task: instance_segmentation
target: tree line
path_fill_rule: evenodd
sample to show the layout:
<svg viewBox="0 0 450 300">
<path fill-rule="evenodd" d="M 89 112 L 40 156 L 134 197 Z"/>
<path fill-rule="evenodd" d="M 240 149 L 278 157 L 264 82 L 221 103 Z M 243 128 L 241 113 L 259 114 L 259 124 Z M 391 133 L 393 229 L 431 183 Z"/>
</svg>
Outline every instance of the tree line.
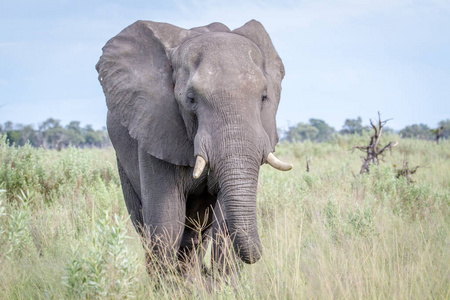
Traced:
<svg viewBox="0 0 450 300">
<path fill-rule="evenodd" d="M 290 142 L 310 140 L 310 141 L 321 142 L 328 141 L 337 135 L 357 134 L 361 135 L 365 132 L 371 131 L 372 127 L 363 125 L 361 116 L 355 119 L 346 119 L 340 131 L 336 130 L 324 121 L 319 119 L 309 119 L 308 123 L 301 122 L 293 126 L 289 126 L 287 130 L 278 129 L 281 140 Z M 429 140 L 436 140 L 439 134 L 440 139 L 446 139 L 450 138 L 450 118 L 439 122 L 437 128 L 431 128 L 425 124 L 417 124 L 409 125 L 398 131 L 397 131 L 387 127 L 383 128 L 384 133 L 395 133 L 400 135 L 405 138 L 413 138 Z"/>
<path fill-rule="evenodd" d="M 64 127 L 60 121 L 53 118 L 50 118 L 39 125 L 37 129 L 34 129 L 33 125 L 14 124 L 10 121 L 0 124 L 0 134 L 5 135 L 10 145 L 22 146 L 28 143 L 35 147 L 42 147 L 46 149 L 60 149 L 68 147 L 70 145 L 81 148 L 88 147 L 106 147 L 111 145 L 108 135 L 105 128 L 101 130 L 94 130 L 91 125 L 81 126 L 79 121 L 73 121 Z"/>
<path fill-rule="evenodd" d="M 37 129 L 30 125 L 14 124 L 10 121 L 0 124 L 0 134 L 5 135 L 11 145 L 22 146 L 28 143 L 35 147 L 42 147 L 46 149 L 59 149 L 68 147 L 70 145 L 77 147 L 106 147 L 111 145 L 106 129 L 94 130 L 91 125 L 81 126 L 79 121 L 72 121 L 64 127 L 58 119 L 50 118 L 39 125 Z M 308 123 L 301 122 L 284 130 L 278 129 L 280 140 L 290 142 L 310 140 L 316 142 L 323 142 L 331 140 L 337 135 L 358 134 L 360 135 L 371 130 L 371 126 L 364 126 L 362 122 L 362 117 L 354 119 L 346 119 L 341 130 L 337 131 L 323 120 L 313 118 L 309 119 Z M 450 119 L 438 122 L 438 128 L 431 128 L 425 124 L 417 124 L 409 125 L 398 131 L 396 131 L 387 127 L 383 129 L 385 133 L 397 133 L 406 138 L 415 138 L 429 140 L 435 140 L 439 133 L 441 138 L 447 139 L 450 138 Z"/>
</svg>

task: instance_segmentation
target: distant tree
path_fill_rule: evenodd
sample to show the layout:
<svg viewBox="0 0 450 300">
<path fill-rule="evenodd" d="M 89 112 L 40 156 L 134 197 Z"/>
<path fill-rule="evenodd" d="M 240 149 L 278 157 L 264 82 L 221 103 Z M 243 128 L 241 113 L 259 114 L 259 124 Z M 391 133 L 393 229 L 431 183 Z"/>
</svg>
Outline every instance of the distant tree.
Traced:
<svg viewBox="0 0 450 300">
<path fill-rule="evenodd" d="M 313 141 L 322 142 L 328 140 L 332 137 L 335 132 L 335 129 L 322 120 L 313 118 L 309 120 L 309 123 L 305 123 L 301 122 L 294 126 L 290 126 L 287 131 L 286 131 L 279 135 L 282 136 L 282 140 L 285 140 L 290 142 L 310 140 Z M 278 129 L 279 133 L 282 130 Z"/>
<path fill-rule="evenodd" d="M 387 127 L 383 127 L 383 129 L 384 133 L 389 134 L 395 134 L 396 132 L 393 128 Z"/>
<path fill-rule="evenodd" d="M 17 130 L 9 130 L 11 131 L 6 131 L 7 140 L 8 140 L 10 145 L 15 145 L 19 146 L 20 144 L 21 136 L 21 132 Z"/>
<path fill-rule="evenodd" d="M 13 125 L 14 124 L 10 121 L 8 121 L 4 123 L 4 128 L 2 129 L 6 132 L 14 130 Z"/>
<path fill-rule="evenodd" d="M 105 130 L 99 130 L 95 131 L 92 127 L 91 125 L 87 125 L 83 129 L 85 141 L 85 145 L 89 147 L 103 147 L 109 144 L 109 139 L 107 135 Z"/>
<path fill-rule="evenodd" d="M 328 140 L 332 137 L 335 132 L 335 129 L 327 124 L 325 121 L 318 119 L 311 118 L 310 120 L 309 118 L 309 124 L 314 127 L 318 129 L 318 133 L 316 137 L 316 141 L 321 142 Z"/>
<path fill-rule="evenodd" d="M 300 122 L 295 126 L 290 127 L 286 133 L 285 135 L 285 139 L 290 142 L 302 141 L 309 140 L 314 140 L 317 136 L 319 134 L 319 130 L 315 127 L 311 125 L 304 123 Z"/>
<path fill-rule="evenodd" d="M 39 145 L 37 133 L 31 125 L 14 124 L 9 121 L 5 123 L 5 130 L 2 131 L 6 134 L 9 141 L 10 145 L 23 146 L 29 142 L 32 146 L 37 147 Z"/>
<path fill-rule="evenodd" d="M 67 145 L 69 143 L 66 143 L 67 137 L 65 129 L 62 127 L 56 127 L 54 128 L 48 129 L 45 133 L 45 140 L 47 143 L 49 149 L 56 149 L 60 150 L 62 147 Z"/>
<path fill-rule="evenodd" d="M 407 126 L 404 129 L 400 130 L 400 135 L 404 138 L 417 138 L 430 140 L 434 138 L 434 135 L 429 127 L 425 124 L 415 124 Z"/>
<path fill-rule="evenodd" d="M 18 146 L 22 146 L 29 142 L 32 146 L 37 147 L 41 146 L 47 149 L 61 149 L 72 145 L 76 147 L 107 147 L 111 145 L 105 126 L 102 130 L 94 130 L 92 126 L 88 125 L 82 128 L 79 121 L 73 121 L 64 127 L 61 125 L 60 121 L 53 118 L 50 118 L 40 124 L 38 130 L 35 130 L 32 125 L 13 124 L 12 122 L 8 121 L 2 127 L 0 124 L 0 133 L 6 133 L 9 143 Z"/>
<path fill-rule="evenodd" d="M 343 126 L 342 130 L 339 132 L 342 134 L 358 134 L 362 135 L 364 128 L 362 124 L 362 119 L 363 118 L 359 117 L 356 119 L 346 119 Z"/>
<path fill-rule="evenodd" d="M 98 135 L 97 135 L 92 127 L 92 125 L 88 125 L 83 129 L 85 140 L 85 142 L 87 146 L 92 147 L 96 144 L 100 142 L 99 141 Z"/>
<path fill-rule="evenodd" d="M 21 136 L 19 144 L 20 145 L 22 146 L 28 143 L 29 143 L 33 146 L 37 147 L 38 145 L 38 136 L 36 132 L 32 126 L 30 125 L 26 125 L 25 127 L 24 125 L 20 131 L 21 132 Z"/>
<path fill-rule="evenodd" d="M 94 130 L 92 125 L 89 124 L 87 125 L 83 128 L 83 132 L 87 133 L 88 132 L 92 132 L 96 131 Z"/>
<path fill-rule="evenodd" d="M 84 145 L 85 143 L 85 138 L 83 134 L 83 130 L 80 126 L 80 122 L 78 121 L 71 121 L 66 127 L 67 143 L 72 145 L 76 147 L 80 147 Z"/>
<path fill-rule="evenodd" d="M 43 147 L 47 149 L 61 149 L 63 143 L 66 137 L 65 131 L 63 127 L 61 126 L 60 121 L 52 118 L 50 118 L 45 121 L 39 126 L 39 130 L 41 142 Z"/>
<path fill-rule="evenodd" d="M 79 134 L 82 134 L 83 129 L 81 128 L 80 123 L 79 121 L 71 121 L 67 126 L 66 124 L 66 129 L 70 130 Z"/>
<path fill-rule="evenodd" d="M 47 120 L 40 124 L 39 129 L 41 131 L 47 131 L 45 130 L 61 127 L 60 122 L 60 121 L 53 118 L 48 118 Z"/>
</svg>

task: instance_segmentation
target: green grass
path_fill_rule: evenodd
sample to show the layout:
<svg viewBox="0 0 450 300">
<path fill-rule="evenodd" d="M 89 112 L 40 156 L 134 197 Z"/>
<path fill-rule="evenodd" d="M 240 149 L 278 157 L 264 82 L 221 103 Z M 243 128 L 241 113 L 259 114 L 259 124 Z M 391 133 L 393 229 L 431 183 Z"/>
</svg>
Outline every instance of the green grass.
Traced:
<svg viewBox="0 0 450 300">
<path fill-rule="evenodd" d="M 128 218 L 121 191 L 113 150 L 83 149 L 70 148 L 60 152 L 26 147 L 10 148 L 2 138 L 0 142 L 0 259 L 0 299 L 57 299 L 98 298 L 121 299 L 125 298 L 176 299 L 308 299 L 312 298 L 445 299 L 450 298 L 450 209 L 450 142 L 445 141 L 438 145 L 428 141 L 401 139 L 397 136 L 385 136 L 386 141 L 400 142 L 379 166 L 373 166 L 369 174 L 360 177 L 361 153 L 348 151 L 354 146 L 366 143 L 369 137 L 345 136 L 328 143 L 281 144 L 277 149 L 278 156 L 295 164 L 291 172 L 279 172 L 267 166 L 261 168 L 258 195 L 259 229 L 264 249 L 263 258 L 254 265 L 246 265 L 237 284 L 215 283 L 212 287 L 197 273 L 188 279 L 160 274 L 147 275 L 142 246 Z M 420 166 L 416 174 L 412 175 L 413 185 L 395 177 L 405 158 L 411 167 Z M 306 157 L 310 158 L 310 173 L 306 172 Z"/>
</svg>

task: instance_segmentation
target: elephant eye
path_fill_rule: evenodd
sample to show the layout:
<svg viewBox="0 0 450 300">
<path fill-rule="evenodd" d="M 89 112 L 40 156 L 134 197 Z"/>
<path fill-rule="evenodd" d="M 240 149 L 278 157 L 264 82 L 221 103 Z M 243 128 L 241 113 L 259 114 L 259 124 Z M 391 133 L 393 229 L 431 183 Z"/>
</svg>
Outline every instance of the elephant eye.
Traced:
<svg viewBox="0 0 450 300">
<path fill-rule="evenodd" d="M 190 92 L 187 94 L 187 99 L 189 103 L 195 103 L 195 98 L 194 93 Z"/>
<path fill-rule="evenodd" d="M 262 96 L 261 99 L 263 101 L 265 101 L 267 98 L 267 92 L 265 91 Z"/>
</svg>

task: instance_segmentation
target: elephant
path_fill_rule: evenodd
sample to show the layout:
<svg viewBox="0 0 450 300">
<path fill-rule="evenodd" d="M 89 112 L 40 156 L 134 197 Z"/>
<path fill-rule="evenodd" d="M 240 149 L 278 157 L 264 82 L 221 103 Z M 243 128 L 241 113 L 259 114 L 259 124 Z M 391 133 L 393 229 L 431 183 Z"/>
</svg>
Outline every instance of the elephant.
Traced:
<svg viewBox="0 0 450 300">
<path fill-rule="evenodd" d="M 187 30 L 167 23 L 140 20 L 130 25 L 106 43 L 96 67 L 107 105 L 107 130 L 116 153 L 117 162 L 125 203 L 134 227 L 151 246 L 147 251 L 147 257 L 168 257 L 181 266 L 200 247 L 212 239 L 212 261 L 217 263 L 226 251 L 248 264 L 257 262 L 263 253 L 257 227 L 257 189 L 260 166 L 265 163 L 283 171 L 290 170 L 293 166 L 280 160 L 273 154 L 278 138 L 275 118 L 280 99 L 281 83 L 285 72 L 283 63 L 276 51 L 268 34 L 260 22 L 253 20 L 232 31 L 224 24 L 216 23 Z"/>
</svg>

